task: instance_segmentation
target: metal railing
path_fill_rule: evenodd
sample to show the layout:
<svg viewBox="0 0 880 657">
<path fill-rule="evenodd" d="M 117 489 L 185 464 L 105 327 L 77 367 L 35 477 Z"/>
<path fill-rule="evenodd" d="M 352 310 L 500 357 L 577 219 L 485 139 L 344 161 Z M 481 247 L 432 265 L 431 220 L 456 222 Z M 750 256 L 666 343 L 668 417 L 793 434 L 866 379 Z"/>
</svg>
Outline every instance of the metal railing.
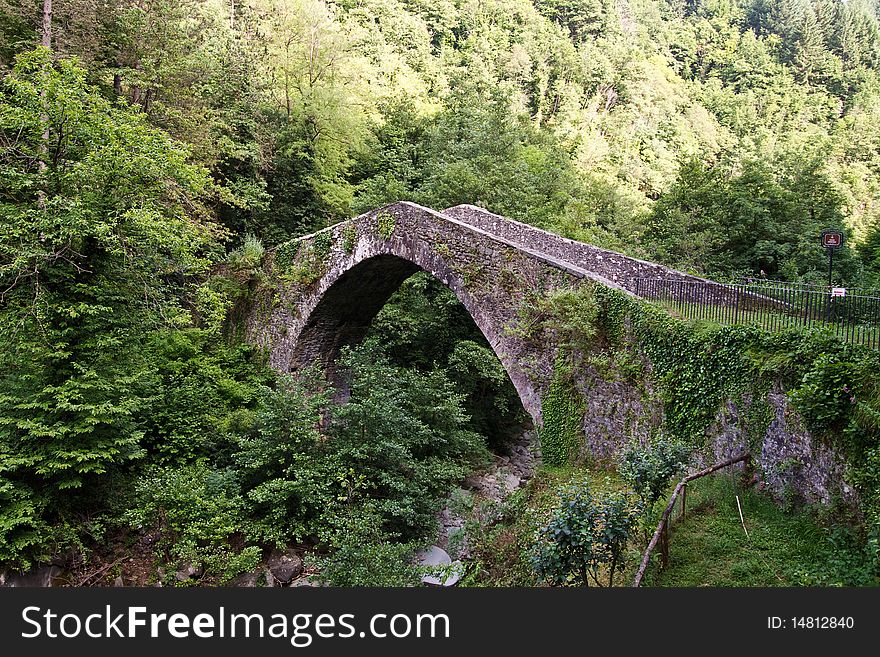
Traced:
<svg viewBox="0 0 880 657">
<path fill-rule="evenodd" d="M 710 321 L 722 324 L 744 324 L 755 325 L 771 331 L 802 328 L 825 328 L 848 343 L 864 345 L 876 349 L 880 348 L 880 292 L 855 288 L 830 288 L 826 286 L 775 281 L 749 280 L 739 283 L 722 284 L 710 281 L 642 278 L 635 281 L 635 294 L 642 298 L 659 303 L 684 318 Z"/>
</svg>

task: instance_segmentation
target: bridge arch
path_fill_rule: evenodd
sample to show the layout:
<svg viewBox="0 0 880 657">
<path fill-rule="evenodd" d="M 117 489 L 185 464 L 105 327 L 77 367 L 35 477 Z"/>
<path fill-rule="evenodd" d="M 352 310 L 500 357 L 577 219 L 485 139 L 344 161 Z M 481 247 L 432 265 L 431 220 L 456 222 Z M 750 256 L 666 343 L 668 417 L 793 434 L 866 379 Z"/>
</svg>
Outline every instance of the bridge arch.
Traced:
<svg viewBox="0 0 880 657">
<path fill-rule="evenodd" d="M 456 271 L 437 250 L 436 246 L 426 241 L 407 239 L 402 236 L 376 240 L 364 232 L 349 255 L 323 275 L 299 309 L 299 315 L 289 330 L 295 332 L 287 370 L 296 371 L 303 366 L 318 364 L 326 371 L 330 371 L 342 347 L 360 344 L 377 315 L 405 280 L 419 271 L 427 272 L 453 292 L 493 350 L 513 383 L 524 409 L 534 418 L 540 417 L 540 397 L 531 380 L 523 375 L 516 359 L 515 350 L 510 350 L 503 326 L 499 326 L 494 315 L 468 288 L 460 271 Z"/>
</svg>

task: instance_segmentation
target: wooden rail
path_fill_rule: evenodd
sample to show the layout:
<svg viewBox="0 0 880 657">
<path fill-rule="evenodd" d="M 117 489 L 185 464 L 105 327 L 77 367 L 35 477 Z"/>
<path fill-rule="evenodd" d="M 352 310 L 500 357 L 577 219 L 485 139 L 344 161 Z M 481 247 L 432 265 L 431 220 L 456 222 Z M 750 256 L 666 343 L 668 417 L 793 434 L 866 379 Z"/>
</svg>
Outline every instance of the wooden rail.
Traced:
<svg viewBox="0 0 880 657">
<path fill-rule="evenodd" d="M 749 452 L 727 460 L 685 477 L 676 485 L 669 502 L 662 515 L 656 530 L 645 552 L 639 569 L 634 580 L 633 587 L 640 587 L 653 552 L 659 541 L 661 552 L 661 557 L 663 568 L 668 564 L 668 535 L 669 517 L 679 496 L 681 496 L 681 515 L 684 516 L 686 500 L 686 486 L 688 482 L 706 476 L 724 468 L 749 459 Z"/>
</svg>

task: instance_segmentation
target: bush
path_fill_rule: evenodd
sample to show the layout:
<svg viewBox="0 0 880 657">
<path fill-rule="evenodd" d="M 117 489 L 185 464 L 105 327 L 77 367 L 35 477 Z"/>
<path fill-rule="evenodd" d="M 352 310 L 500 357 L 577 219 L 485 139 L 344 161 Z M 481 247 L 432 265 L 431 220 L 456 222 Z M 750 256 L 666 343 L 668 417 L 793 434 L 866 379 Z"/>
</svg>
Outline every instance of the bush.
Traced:
<svg viewBox="0 0 880 657">
<path fill-rule="evenodd" d="M 685 470 L 691 450 L 688 446 L 661 437 L 653 441 L 649 446 L 645 447 L 637 443 L 630 445 L 620 457 L 619 473 L 641 500 L 646 514 L 649 514 L 653 507 L 663 494 L 674 477 Z"/>
<path fill-rule="evenodd" d="M 323 513 L 330 511 L 336 502 L 338 481 L 321 463 L 319 454 L 322 437 L 317 429 L 328 400 L 327 394 L 315 391 L 321 386 L 314 378 L 308 384 L 306 378 L 281 377 L 276 390 L 265 388 L 260 397 L 258 410 L 251 424 L 244 427 L 238 439 L 238 452 L 234 459 L 242 481 L 249 518 L 248 533 L 253 539 L 281 545 L 290 540 L 304 540 L 313 529 L 313 521 Z"/>
<path fill-rule="evenodd" d="M 365 496 L 374 501 L 384 528 L 407 539 L 422 535 L 434 527 L 440 504 L 455 484 L 488 459 L 484 438 L 467 428 L 470 419 L 463 409 L 464 398 L 440 370 L 425 373 L 396 367 L 367 344 L 358 349 L 345 351 L 339 361 L 351 373 L 349 402 L 337 409 L 330 430 L 332 438 L 324 445 L 326 462 L 334 464 L 335 472 L 353 470 L 364 477 L 364 483 L 350 504 Z"/>
<path fill-rule="evenodd" d="M 265 249 L 260 239 L 249 233 L 244 236 L 243 241 L 241 246 L 230 253 L 228 257 L 229 264 L 232 269 L 238 271 L 252 271 L 257 269 L 261 266 L 265 253 Z"/>
<path fill-rule="evenodd" d="M 455 483 L 488 458 L 483 437 L 467 429 L 468 419 L 462 408 L 463 398 L 441 371 L 425 373 L 395 367 L 367 345 L 343 352 L 339 363 L 348 370 L 350 398 L 346 404 L 329 408 L 327 384 L 312 376 L 311 383 L 285 378 L 278 389 L 264 394 L 254 424 L 239 437 L 240 450 L 234 461 L 241 472 L 249 510 L 251 535 L 260 540 L 280 542 L 316 537 L 326 542 L 340 520 L 351 508 L 370 502 L 383 529 L 407 539 L 422 535 L 433 528 L 440 503 Z"/>
<path fill-rule="evenodd" d="M 245 505 L 233 472 L 213 469 L 202 462 L 186 466 L 168 467 L 154 467 L 147 470 L 135 485 L 135 506 L 122 516 L 130 526 L 141 530 L 159 532 L 160 538 L 157 548 L 169 566 L 175 568 L 185 565 L 203 566 L 206 576 L 225 582 L 239 574 L 255 567 L 261 554 L 259 548 L 236 549 L 231 542 L 241 539 Z"/>
<path fill-rule="evenodd" d="M 566 488 L 560 494 L 560 504 L 548 524 L 539 530 L 532 554 L 532 563 L 538 575 L 554 586 L 564 585 L 589 586 L 590 579 L 599 586 L 613 586 L 615 572 L 622 564 L 627 544 L 640 511 L 624 493 L 609 493 L 595 499 L 586 481 Z"/>
<path fill-rule="evenodd" d="M 420 584 L 421 574 L 420 568 L 414 563 L 414 555 L 419 546 L 414 543 L 399 543 L 379 529 L 381 518 L 370 505 L 349 512 L 342 525 L 335 533 L 331 543 L 332 551 L 329 555 L 316 559 L 313 563 L 321 572 L 315 579 L 333 586 L 357 587 L 364 586 L 415 586 Z"/>
</svg>

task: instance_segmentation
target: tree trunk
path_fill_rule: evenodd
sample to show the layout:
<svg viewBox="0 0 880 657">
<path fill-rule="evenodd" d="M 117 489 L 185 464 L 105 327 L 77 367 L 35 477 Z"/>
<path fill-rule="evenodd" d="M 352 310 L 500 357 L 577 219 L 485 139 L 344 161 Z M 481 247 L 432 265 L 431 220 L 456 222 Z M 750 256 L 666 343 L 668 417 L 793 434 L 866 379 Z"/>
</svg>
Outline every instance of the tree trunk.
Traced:
<svg viewBox="0 0 880 657">
<path fill-rule="evenodd" d="M 40 93 L 44 107 L 44 112 L 41 116 L 41 121 L 44 125 L 41 137 L 40 154 L 38 169 L 41 174 L 45 172 L 47 168 L 46 160 L 48 153 L 48 143 L 50 135 L 48 111 L 45 106 L 46 89 L 44 88 Z M 47 48 L 51 49 L 52 24 L 52 0 L 43 0 L 41 45 Z M 46 193 L 45 189 L 39 189 L 37 197 L 39 209 L 45 209 L 46 205 Z"/>
<path fill-rule="evenodd" d="M 42 25 L 42 33 L 41 44 L 47 48 L 51 48 L 52 26 L 52 0 L 43 0 Z"/>
</svg>

